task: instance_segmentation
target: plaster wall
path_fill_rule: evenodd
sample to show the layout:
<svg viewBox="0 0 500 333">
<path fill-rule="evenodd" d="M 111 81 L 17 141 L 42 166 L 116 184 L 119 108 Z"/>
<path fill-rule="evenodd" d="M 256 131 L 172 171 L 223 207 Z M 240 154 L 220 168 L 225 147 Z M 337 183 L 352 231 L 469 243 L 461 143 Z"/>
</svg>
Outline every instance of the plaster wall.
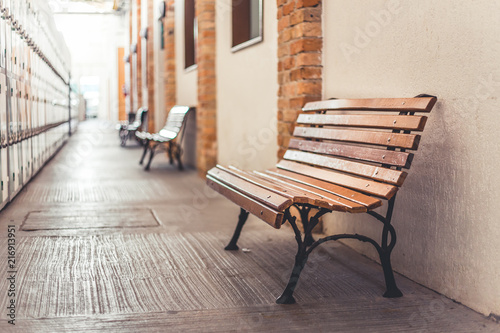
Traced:
<svg viewBox="0 0 500 333">
<path fill-rule="evenodd" d="M 216 5 L 216 24 L 217 28 L 216 37 L 217 56 L 216 60 L 217 76 L 217 118 L 218 162 L 225 165 L 230 164 L 246 169 L 264 169 L 272 166 L 276 163 L 277 141 L 277 93 L 278 89 L 277 74 L 277 10 L 275 1 L 263 1 L 263 42 L 247 47 L 232 54 L 231 49 L 232 38 L 231 31 L 231 0 L 217 0 Z"/>
<path fill-rule="evenodd" d="M 486 315 L 490 313 L 500 314 L 500 229 L 498 225 L 500 213 L 496 206 L 500 199 L 500 175 L 498 171 L 500 152 L 498 148 L 500 125 L 498 120 L 500 89 L 500 26 L 498 22 L 500 3 L 496 1 L 432 0 L 410 1 L 389 0 L 323 1 L 324 14 L 324 98 L 339 97 L 405 97 L 425 93 L 438 96 L 438 102 L 430 116 L 408 177 L 397 198 L 393 223 L 398 233 L 398 243 L 393 254 L 393 266 L 395 270 Z M 379 239 L 379 223 L 371 221 L 367 214 L 353 215 L 337 213 L 326 218 L 325 226 L 328 231 L 366 232 Z M 371 257 L 375 257 L 376 252 L 362 244 L 348 242 L 355 248 Z"/>
</svg>

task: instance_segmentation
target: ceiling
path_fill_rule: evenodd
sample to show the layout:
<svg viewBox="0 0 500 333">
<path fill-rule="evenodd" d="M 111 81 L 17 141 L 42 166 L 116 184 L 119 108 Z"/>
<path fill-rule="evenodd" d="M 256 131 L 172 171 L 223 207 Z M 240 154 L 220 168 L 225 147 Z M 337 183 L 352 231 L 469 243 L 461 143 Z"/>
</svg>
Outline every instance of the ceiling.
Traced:
<svg viewBox="0 0 500 333">
<path fill-rule="evenodd" d="M 128 0 L 49 0 L 48 2 L 53 12 L 57 14 L 70 14 L 74 13 L 76 14 L 80 13 L 85 14 L 85 13 L 92 14 L 109 14 L 119 12 L 123 10 L 128 5 Z"/>
</svg>

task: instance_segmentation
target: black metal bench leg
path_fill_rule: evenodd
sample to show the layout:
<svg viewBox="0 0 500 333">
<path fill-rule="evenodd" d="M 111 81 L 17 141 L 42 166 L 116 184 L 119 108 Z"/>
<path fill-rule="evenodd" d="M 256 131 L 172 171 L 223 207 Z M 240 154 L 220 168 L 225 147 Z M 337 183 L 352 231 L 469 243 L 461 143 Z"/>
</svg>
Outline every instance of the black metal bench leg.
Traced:
<svg viewBox="0 0 500 333">
<path fill-rule="evenodd" d="M 175 157 L 178 163 L 178 168 L 179 170 L 183 170 L 184 168 L 181 160 L 182 150 L 181 152 L 181 147 L 177 146 L 175 154 Z"/>
<path fill-rule="evenodd" d="M 169 142 L 168 145 L 168 151 L 169 163 L 172 165 L 174 163 L 173 152 L 172 153 L 173 147 L 172 142 Z"/>
<path fill-rule="evenodd" d="M 391 251 L 382 250 L 379 254 L 384 274 L 386 286 L 386 291 L 383 295 L 383 297 L 390 298 L 395 298 L 403 296 L 402 292 L 397 287 L 391 263 L 390 258 Z"/>
<path fill-rule="evenodd" d="M 157 146 L 154 146 L 150 147 L 150 155 L 148 163 L 145 168 L 146 171 L 150 170 L 150 166 L 154 157 L 155 153 L 155 151 L 154 151 L 156 147 Z"/>
<path fill-rule="evenodd" d="M 305 241 L 302 241 L 301 234 L 296 224 L 296 218 L 289 216 L 287 218 L 291 225 L 295 233 L 295 237 L 298 245 L 298 249 L 297 253 L 295 257 L 295 262 L 287 285 L 281 296 L 277 298 L 276 303 L 279 304 L 292 304 L 296 303 L 296 299 L 292 296 L 299 280 L 302 271 L 306 264 L 308 258 L 307 251 L 307 246 Z M 310 231 L 306 232 L 304 235 L 304 240 L 307 240 L 310 235 Z M 301 209 L 301 213 L 303 212 Z"/>
<path fill-rule="evenodd" d="M 120 133 L 119 133 L 121 141 L 120 144 L 121 146 L 125 146 L 126 144 L 126 142 L 128 138 L 128 130 L 120 130 Z"/>
<path fill-rule="evenodd" d="M 250 213 L 242 208 L 241 207 L 240 212 L 238 219 L 238 223 L 235 230 L 232 238 L 229 243 L 225 248 L 225 250 L 237 250 L 240 248 L 237 246 L 237 242 L 240 236 L 241 231 L 248 217 L 249 214 Z"/>
<path fill-rule="evenodd" d="M 139 162 L 140 165 L 142 165 L 145 157 L 149 148 L 149 142 L 148 140 L 144 146 L 144 148 L 142 156 Z"/>
</svg>

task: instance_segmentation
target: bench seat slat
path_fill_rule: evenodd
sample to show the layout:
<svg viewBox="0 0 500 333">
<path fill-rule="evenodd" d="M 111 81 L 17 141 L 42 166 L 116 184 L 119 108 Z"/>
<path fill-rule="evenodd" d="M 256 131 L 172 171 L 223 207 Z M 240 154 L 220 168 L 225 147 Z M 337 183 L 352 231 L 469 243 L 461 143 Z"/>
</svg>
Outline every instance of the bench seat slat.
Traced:
<svg viewBox="0 0 500 333">
<path fill-rule="evenodd" d="M 320 169 L 320 168 L 294 162 L 283 160 L 277 164 L 278 168 L 290 171 L 332 183 L 358 191 L 387 199 L 391 198 L 397 191 L 398 187 L 389 184 L 381 183 L 368 179 L 353 176 L 330 170 Z"/>
<path fill-rule="evenodd" d="M 296 127 L 293 134 L 294 136 L 299 137 L 321 139 L 359 143 L 369 144 L 392 147 L 417 150 L 420 139 L 420 135 L 410 134 L 403 134 L 388 132 L 365 131 L 361 130 L 335 129 L 329 128 Z"/>
<path fill-rule="evenodd" d="M 276 168 L 265 170 L 265 173 L 272 175 L 281 179 L 285 179 L 290 181 L 293 183 L 298 183 L 302 185 L 309 186 L 319 190 L 327 192 L 361 205 L 367 207 L 367 209 L 373 209 L 382 205 L 382 203 L 380 199 L 370 196 L 360 192 L 325 181 L 317 179 L 285 170 Z"/>
<path fill-rule="evenodd" d="M 388 98 L 366 99 L 335 99 L 322 101 L 310 102 L 304 106 L 303 111 L 343 110 L 364 110 L 385 111 L 430 112 L 437 100 L 436 97 L 422 97 L 418 98 Z"/>
<path fill-rule="evenodd" d="M 298 190 L 309 193 L 309 195 L 321 196 L 325 201 L 329 203 L 332 211 L 338 211 L 356 213 L 366 212 L 368 208 L 367 206 L 340 196 L 330 191 L 302 183 L 297 179 L 293 179 L 277 172 L 273 172 L 273 170 L 267 170 L 264 172 L 253 171 L 256 175 L 262 178 L 267 179 L 277 184 L 286 188 L 298 189 Z M 379 206 L 382 204 L 380 200 L 376 200 L 379 202 L 370 206 L 371 209 Z"/>
<path fill-rule="evenodd" d="M 299 162 L 320 166 L 349 173 L 400 186 L 403 182 L 407 175 L 407 173 L 402 171 L 380 167 L 378 166 L 331 157 L 321 155 L 307 152 L 304 152 L 288 149 L 284 155 L 284 159 Z"/>
<path fill-rule="evenodd" d="M 234 174 L 239 177 L 251 183 L 264 188 L 270 191 L 274 192 L 290 199 L 295 203 L 308 204 L 314 205 L 325 208 L 331 209 L 331 205 L 327 202 L 320 196 L 304 192 L 306 191 L 301 191 L 295 188 L 283 186 L 272 182 L 267 179 L 263 179 L 258 177 L 252 173 L 240 170 L 230 165 L 227 169 L 217 164 L 217 168 L 221 169 Z"/>
<path fill-rule="evenodd" d="M 207 185 L 217 192 L 221 194 L 231 201 L 270 225 L 278 230 L 283 222 L 283 213 L 276 211 L 269 207 L 224 184 L 208 175 L 206 179 Z"/>
<path fill-rule="evenodd" d="M 387 150 L 368 147 L 364 147 L 338 143 L 314 141 L 292 138 L 289 143 L 289 149 L 295 149 L 308 152 L 344 157 L 395 166 L 409 168 L 413 157 L 412 153 Z"/>
<path fill-rule="evenodd" d="M 300 114 L 297 120 L 297 124 L 329 126 L 342 126 L 368 128 L 387 129 L 398 130 L 423 131 L 427 118 L 428 117 L 422 116 L 387 115 L 341 115 L 319 114 Z"/>
<path fill-rule="evenodd" d="M 217 180 L 245 195 L 270 207 L 275 210 L 282 212 L 294 203 L 290 198 L 285 197 L 281 195 L 259 186 L 246 181 L 235 175 L 220 168 L 215 167 L 208 171 L 208 175 Z"/>
<path fill-rule="evenodd" d="M 337 211 L 347 211 L 351 212 L 356 211 L 366 211 L 365 207 L 361 205 L 339 197 L 330 193 L 309 188 L 277 179 L 266 174 L 255 172 L 252 173 L 238 170 L 245 178 L 245 179 L 254 181 L 259 184 L 269 186 L 277 189 L 281 194 L 284 191 L 292 197 L 294 203 L 315 205 L 315 206 Z M 230 167 L 231 170 L 237 170 L 233 167 Z"/>
</svg>

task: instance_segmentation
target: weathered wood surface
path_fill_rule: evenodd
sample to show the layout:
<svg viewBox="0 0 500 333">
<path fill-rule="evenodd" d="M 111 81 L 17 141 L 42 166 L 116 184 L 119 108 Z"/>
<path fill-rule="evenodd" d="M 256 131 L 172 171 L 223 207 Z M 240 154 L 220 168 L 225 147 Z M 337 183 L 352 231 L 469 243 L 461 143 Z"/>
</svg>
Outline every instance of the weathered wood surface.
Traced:
<svg viewBox="0 0 500 333">
<path fill-rule="evenodd" d="M 289 148 L 298 150 L 343 157 L 390 165 L 409 168 L 413 157 L 413 153 L 385 150 L 387 149 L 378 149 L 367 147 L 356 146 L 345 144 L 341 144 L 328 142 L 311 141 L 291 138 L 289 145 Z"/>
<path fill-rule="evenodd" d="M 431 111 L 437 100 L 435 97 L 425 97 L 421 98 L 389 98 L 367 99 L 336 99 L 306 103 L 302 111 L 344 110 L 359 110 L 382 111 L 429 112 Z"/>
<path fill-rule="evenodd" d="M 304 127 L 295 127 L 293 135 L 297 137 L 341 141 L 392 147 L 416 150 L 420 141 L 420 135 L 410 134 L 403 134 L 388 132 L 383 132 L 359 130 L 324 128 Z"/>
<path fill-rule="evenodd" d="M 347 115 L 299 114 L 297 121 L 298 124 L 308 125 L 329 126 L 342 126 L 349 127 L 372 128 L 398 130 L 423 131 L 427 118 L 428 117 L 422 116 L 376 115 Z"/>
</svg>

